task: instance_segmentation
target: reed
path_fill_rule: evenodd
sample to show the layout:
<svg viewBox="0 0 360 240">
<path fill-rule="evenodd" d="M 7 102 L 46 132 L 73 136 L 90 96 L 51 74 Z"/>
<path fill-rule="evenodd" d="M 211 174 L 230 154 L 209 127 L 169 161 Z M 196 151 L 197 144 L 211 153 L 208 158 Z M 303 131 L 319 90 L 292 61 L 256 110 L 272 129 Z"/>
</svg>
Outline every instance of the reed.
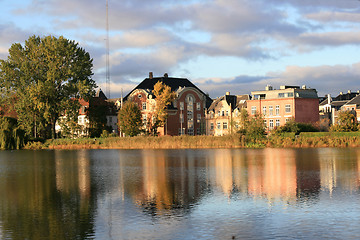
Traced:
<svg viewBox="0 0 360 240">
<path fill-rule="evenodd" d="M 261 148 L 270 147 L 281 148 L 288 147 L 297 148 L 320 147 L 360 147 L 360 133 L 306 133 L 298 135 L 291 133 L 285 134 L 268 136 L 267 138 L 255 139 L 248 138 L 243 135 L 237 134 L 222 136 L 163 136 L 159 137 L 149 136 L 123 137 L 93 138 L 63 139 L 48 140 L 44 143 L 38 142 L 29 142 L 24 149 L 114 149 L 185 149 L 208 148 Z"/>
</svg>

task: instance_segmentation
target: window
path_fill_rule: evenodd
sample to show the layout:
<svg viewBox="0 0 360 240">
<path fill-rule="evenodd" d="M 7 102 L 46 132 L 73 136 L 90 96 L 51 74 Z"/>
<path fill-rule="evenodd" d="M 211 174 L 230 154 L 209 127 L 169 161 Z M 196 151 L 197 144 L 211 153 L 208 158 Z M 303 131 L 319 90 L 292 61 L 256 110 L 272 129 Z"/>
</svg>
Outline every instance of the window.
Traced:
<svg viewBox="0 0 360 240">
<path fill-rule="evenodd" d="M 180 110 L 184 110 L 184 102 L 180 102 Z"/>
<path fill-rule="evenodd" d="M 293 97 L 295 95 L 292 93 L 288 93 L 288 95 L 287 93 L 288 97 Z"/>
<path fill-rule="evenodd" d="M 225 116 L 225 114 L 224 110 L 222 110 L 221 115 L 221 116 Z"/>
<path fill-rule="evenodd" d="M 263 106 L 263 115 L 266 116 L 266 106 Z"/>
<path fill-rule="evenodd" d="M 218 115 L 216 116 L 220 117 L 221 115 L 220 109 L 218 112 Z"/>
<path fill-rule="evenodd" d="M 112 119 L 113 120 L 111 116 L 109 118 L 109 123 L 112 123 Z"/>
<path fill-rule="evenodd" d="M 276 121 L 275 126 L 278 127 L 280 126 L 280 119 L 276 119 Z"/>
<path fill-rule="evenodd" d="M 188 135 L 194 135 L 194 129 L 193 128 L 189 128 L 188 131 Z"/>
<path fill-rule="evenodd" d="M 146 110 L 146 102 L 143 102 L 142 105 L 142 110 Z"/>
<path fill-rule="evenodd" d="M 184 135 L 185 133 L 185 128 L 180 129 L 182 128 L 180 128 L 178 129 L 179 135 Z"/>
<path fill-rule="evenodd" d="M 214 123 L 210 123 L 210 130 L 213 130 L 214 128 Z"/>
<path fill-rule="evenodd" d="M 217 124 L 217 129 L 221 129 L 221 123 L 219 121 Z"/>
<path fill-rule="evenodd" d="M 228 127 L 228 123 L 227 122 L 223 122 L 223 129 L 227 129 Z"/>
<path fill-rule="evenodd" d="M 269 115 L 272 116 L 273 114 L 273 106 L 269 106 Z"/>
<path fill-rule="evenodd" d="M 200 123 L 201 119 L 201 114 L 197 114 L 197 122 Z"/>
<path fill-rule="evenodd" d="M 279 92 L 278 97 L 281 98 L 285 97 L 285 93 L 280 93 Z"/>
<path fill-rule="evenodd" d="M 200 108 L 201 110 L 200 106 L 200 102 L 197 102 L 196 104 L 196 108 L 199 112 Z"/>
<path fill-rule="evenodd" d="M 290 118 L 286 118 L 285 121 L 287 124 L 290 120 Z"/>
<path fill-rule="evenodd" d="M 290 104 L 286 104 L 285 107 L 285 113 L 290 113 L 291 111 L 291 105 Z"/>
<path fill-rule="evenodd" d="M 226 112 L 225 116 L 229 116 L 229 111 L 226 111 Z"/>
<path fill-rule="evenodd" d="M 210 118 L 214 118 L 214 113 L 212 111 L 210 114 Z"/>
<path fill-rule="evenodd" d="M 252 106 L 251 109 L 251 114 L 254 115 L 256 114 L 256 106 Z"/>
<path fill-rule="evenodd" d="M 267 120 L 264 120 L 264 126 L 267 127 Z"/>
<path fill-rule="evenodd" d="M 274 123 L 272 119 L 269 121 L 269 128 L 271 131 L 274 127 Z"/>
<path fill-rule="evenodd" d="M 196 133 L 198 135 L 200 135 L 200 130 L 201 129 L 197 128 Z"/>
<path fill-rule="evenodd" d="M 280 107 L 278 104 L 275 108 L 275 115 L 278 115 L 276 116 L 280 115 Z"/>
<path fill-rule="evenodd" d="M 138 98 L 142 98 L 142 95 L 140 94 L 139 93 Z"/>
</svg>

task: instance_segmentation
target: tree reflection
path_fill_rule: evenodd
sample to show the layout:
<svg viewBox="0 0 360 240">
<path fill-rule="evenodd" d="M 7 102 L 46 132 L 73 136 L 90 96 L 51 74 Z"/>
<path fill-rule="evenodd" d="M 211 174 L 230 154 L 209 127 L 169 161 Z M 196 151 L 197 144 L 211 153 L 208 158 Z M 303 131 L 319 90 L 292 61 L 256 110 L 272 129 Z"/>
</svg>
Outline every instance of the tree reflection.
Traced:
<svg viewBox="0 0 360 240">
<path fill-rule="evenodd" d="M 0 181 L 0 191 L 5 194 L 0 195 L 1 216 L 3 236 L 10 239 L 82 239 L 93 234 L 94 230 L 92 212 L 94 205 L 90 200 L 89 195 L 83 195 L 79 189 L 79 180 L 74 176 L 80 176 L 76 170 L 78 167 L 70 165 L 66 165 L 65 158 L 75 164 L 77 156 L 69 155 L 63 159 L 63 153 L 48 151 L 24 151 L 23 156 L 27 160 L 21 161 L 17 167 L 17 160 L 6 162 L 7 166 L 7 171 L 0 177 L 5 181 Z M 86 161 L 85 158 L 80 158 L 80 161 Z M 69 185 L 70 181 L 74 183 Z"/>
</svg>

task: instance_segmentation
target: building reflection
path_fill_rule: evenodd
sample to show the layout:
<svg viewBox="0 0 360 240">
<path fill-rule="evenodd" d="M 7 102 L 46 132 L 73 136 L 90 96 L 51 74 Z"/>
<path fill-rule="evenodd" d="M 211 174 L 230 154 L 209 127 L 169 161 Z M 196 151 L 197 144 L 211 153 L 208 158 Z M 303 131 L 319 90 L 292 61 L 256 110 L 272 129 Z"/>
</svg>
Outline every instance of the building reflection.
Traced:
<svg viewBox="0 0 360 240">
<path fill-rule="evenodd" d="M 267 198 L 271 202 L 277 199 L 288 202 L 296 200 L 297 181 L 295 155 L 294 150 L 290 149 L 274 149 L 268 148 L 263 150 L 263 154 L 260 156 L 250 152 L 248 162 L 249 179 L 248 184 L 249 194 L 255 197 L 260 197 Z"/>
<path fill-rule="evenodd" d="M 335 190 L 340 188 L 340 189 L 351 192 L 358 191 L 360 184 L 360 149 L 319 149 L 320 175 L 321 173 L 321 185 L 323 189 L 327 191 L 332 195 Z"/>
<path fill-rule="evenodd" d="M 153 216 L 165 214 L 169 211 L 177 211 L 180 215 L 189 210 L 190 207 L 198 201 L 205 192 L 206 188 L 206 182 L 200 182 L 197 170 L 198 162 L 189 151 L 186 155 L 177 155 L 174 159 L 169 155 L 169 151 L 151 150 L 141 150 L 141 175 L 136 175 L 137 181 L 127 177 L 125 173 L 121 169 L 120 184 L 120 188 L 133 199 L 133 202 L 138 206 L 143 208 L 148 213 Z M 125 168 L 121 159 L 122 164 L 121 168 Z"/>
</svg>

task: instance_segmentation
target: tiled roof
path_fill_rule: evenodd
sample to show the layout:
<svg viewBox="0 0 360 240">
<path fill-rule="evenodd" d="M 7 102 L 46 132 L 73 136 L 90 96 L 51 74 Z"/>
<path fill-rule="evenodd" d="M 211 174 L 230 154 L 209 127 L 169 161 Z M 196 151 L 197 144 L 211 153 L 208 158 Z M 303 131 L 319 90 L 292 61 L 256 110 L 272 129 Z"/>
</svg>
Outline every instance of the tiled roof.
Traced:
<svg viewBox="0 0 360 240">
<path fill-rule="evenodd" d="M 251 96 L 247 95 L 224 95 L 214 100 L 211 105 L 208 109 L 210 111 L 215 109 L 219 102 L 225 100 L 229 106 L 231 104 L 232 111 L 233 110 L 236 108 L 240 108 L 246 105 L 246 100 L 249 100 Z M 242 101 L 243 100 L 245 101 Z"/>
<path fill-rule="evenodd" d="M 360 105 L 360 95 L 357 95 L 357 96 L 353 98 L 344 105 L 352 105 L 353 104 Z"/>
<path fill-rule="evenodd" d="M 124 101 L 131 95 L 131 93 L 137 89 L 147 89 L 152 90 L 154 89 L 154 85 L 159 81 L 163 82 L 165 84 L 170 87 L 172 91 L 176 91 L 177 90 L 181 87 L 182 88 L 187 87 L 191 87 L 196 89 L 200 92 L 206 96 L 206 107 L 210 106 L 212 101 L 210 97 L 209 97 L 202 91 L 187 79 L 185 78 L 175 78 L 169 77 L 163 76 L 165 77 L 161 77 L 147 78 L 145 79 L 128 94 L 125 96 Z"/>
</svg>

